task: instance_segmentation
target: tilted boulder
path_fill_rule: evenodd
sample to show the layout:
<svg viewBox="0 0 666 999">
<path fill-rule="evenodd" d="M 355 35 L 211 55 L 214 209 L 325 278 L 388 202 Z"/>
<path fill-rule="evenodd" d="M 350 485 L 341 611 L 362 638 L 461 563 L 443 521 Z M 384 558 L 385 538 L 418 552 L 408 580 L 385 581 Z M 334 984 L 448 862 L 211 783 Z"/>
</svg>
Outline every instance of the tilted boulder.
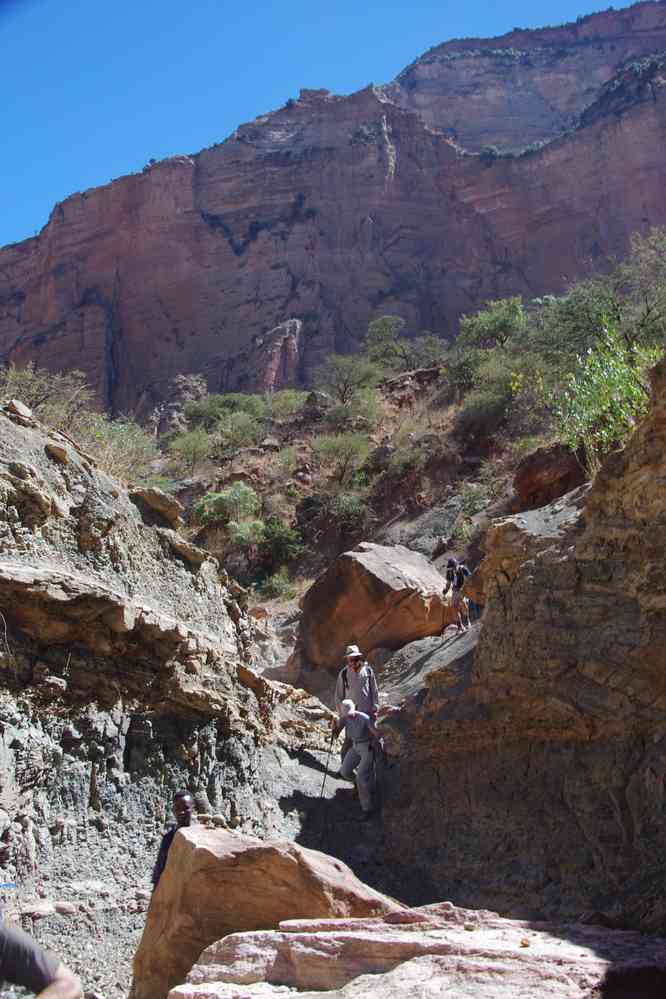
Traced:
<svg viewBox="0 0 666 999">
<path fill-rule="evenodd" d="M 396 649 L 414 640 L 439 633 L 449 621 L 450 613 L 442 596 L 445 583 L 437 569 L 422 555 L 402 546 L 384 546 L 365 542 L 339 556 L 306 593 L 302 601 L 303 613 L 299 637 L 303 660 L 310 666 L 333 668 L 342 664 L 346 645 L 356 643 L 365 654 L 377 647 Z"/>
<path fill-rule="evenodd" d="M 132 999 L 162 999 L 173 986 L 182 982 L 203 949 L 225 935 L 241 931 L 275 928 L 283 919 L 373 916 L 402 911 L 403 906 L 363 884 L 346 865 L 327 855 L 286 842 L 268 842 L 220 830 L 210 830 L 194 826 L 177 833 L 169 851 L 167 864 L 153 897 L 141 941 L 135 957 Z"/>
</svg>

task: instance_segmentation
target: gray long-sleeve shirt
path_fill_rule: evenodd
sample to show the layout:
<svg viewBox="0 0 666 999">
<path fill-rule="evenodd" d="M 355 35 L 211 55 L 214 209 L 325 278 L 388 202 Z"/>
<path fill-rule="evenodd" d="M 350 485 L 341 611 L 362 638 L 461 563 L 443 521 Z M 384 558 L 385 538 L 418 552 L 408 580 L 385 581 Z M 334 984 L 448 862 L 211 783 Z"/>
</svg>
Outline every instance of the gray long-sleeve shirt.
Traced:
<svg viewBox="0 0 666 999">
<path fill-rule="evenodd" d="M 335 701 L 336 709 L 339 715 L 342 700 L 351 698 L 357 710 L 366 713 L 372 718 L 376 716 L 379 704 L 378 690 L 374 672 L 368 664 L 364 663 L 357 673 L 351 666 L 345 666 L 338 676 L 335 691 Z"/>
</svg>

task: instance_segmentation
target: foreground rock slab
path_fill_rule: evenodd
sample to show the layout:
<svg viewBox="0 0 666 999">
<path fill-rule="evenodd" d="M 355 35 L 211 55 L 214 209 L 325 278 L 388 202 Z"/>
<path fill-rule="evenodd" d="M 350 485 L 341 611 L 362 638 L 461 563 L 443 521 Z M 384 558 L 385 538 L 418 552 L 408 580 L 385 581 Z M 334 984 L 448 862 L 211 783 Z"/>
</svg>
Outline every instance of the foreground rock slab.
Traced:
<svg viewBox="0 0 666 999">
<path fill-rule="evenodd" d="M 268 842 L 224 831 L 192 827 L 177 834 L 170 848 L 167 865 L 152 900 L 143 935 L 135 957 L 132 999 L 161 999 L 173 985 L 181 983 L 203 949 L 225 935 L 245 930 L 274 928 L 287 917 L 349 917 L 399 913 L 403 908 L 400 904 L 366 886 L 341 862 L 324 854 L 286 842 Z"/>
<path fill-rule="evenodd" d="M 666 980 L 666 941 L 628 932 L 611 931 L 591 925 L 533 923 L 503 919 L 492 912 L 460 909 L 448 901 L 375 918 L 282 922 L 276 932 L 234 934 L 206 948 L 184 985 L 172 990 L 169 999 L 225 999 L 295 995 L 302 999 L 349 999 L 456 997 L 462 999 L 576 999 L 635 994 L 633 986 L 648 982 L 653 991 L 640 991 L 640 997 L 659 996 Z M 624 993 L 611 992 L 615 983 L 623 983 Z"/>
</svg>

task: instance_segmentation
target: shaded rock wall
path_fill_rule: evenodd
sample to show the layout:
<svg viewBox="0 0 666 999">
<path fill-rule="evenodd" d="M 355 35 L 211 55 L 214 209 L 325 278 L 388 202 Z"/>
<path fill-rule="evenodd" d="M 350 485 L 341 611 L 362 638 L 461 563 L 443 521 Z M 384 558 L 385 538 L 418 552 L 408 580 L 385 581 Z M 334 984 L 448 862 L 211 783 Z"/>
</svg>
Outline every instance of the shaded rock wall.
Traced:
<svg viewBox="0 0 666 999">
<path fill-rule="evenodd" d="M 471 312 L 489 298 L 555 292 L 627 249 L 629 234 L 666 221 L 663 73 L 631 90 L 626 74 L 642 79 L 639 69 L 623 69 L 622 102 L 609 93 L 609 81 L 627 58 L 664 48 L 664 5 L 660 2 L 600 16 L 582 25 L 507 37 L 500 45 L 523 47 L 507 64 L 493 56 L 467 56 L 469 45 L 486 52 L 500 42 L 453 43 L 415 63 L 393 88 L 369 88 L 345 98 L 305 90 L 297 102 L 240 127 L 226 141 L 194 156 L 174 157 L 103 187 L 76 194 L 57 206 L 39 236 L 0 250 L 0 357 L 56 369 L 83 368 L 105 406 L 118 413 L 161 402 L 175 374 L 203 373 L 210 391 L 263 385 L 266 372 L 252 343 L 289 318 L 303 322 L 298 348 L 283 365 L 284 377 L 307 379 L 328 352 L 356 349 L 369 319 L 383 313 L 400 313 L 411 327 L 453 337 L 460 313 Z M 465 140 L 473 145 L 495 138 L 505 144 L 553 134 L 585 107 L 585 125 L 532 155 L 485 164 L 453 144 L 447 135 L 464 121 L 480 123 Z M 501 130 L 495 135 L 476 98 Z"/>
<path fill-rule="evenodd" d="M 386 815 L 387 854 L 415 879 L 420 896 L 447 897 L 466 904 L 491 905 L 507 912 L 577 914 L 594 911 L 609 923 L 666 930 L 666 910 L 662 896 L 666 834 L 664 779 L 666 759 L 666 581 L 663 552 L 666 541 L 666 363 L 655 369 L 653 409 L 624 451 L 609 458 L 589 493 L 585 487 L 546 507 L 496 523 L 487 537 L 487 555 L 480 569 L 486 607 L 475 651 L 466 641 L 426 678 L 424 689 L 387 722 L 399 758 Z"/>
</svg>

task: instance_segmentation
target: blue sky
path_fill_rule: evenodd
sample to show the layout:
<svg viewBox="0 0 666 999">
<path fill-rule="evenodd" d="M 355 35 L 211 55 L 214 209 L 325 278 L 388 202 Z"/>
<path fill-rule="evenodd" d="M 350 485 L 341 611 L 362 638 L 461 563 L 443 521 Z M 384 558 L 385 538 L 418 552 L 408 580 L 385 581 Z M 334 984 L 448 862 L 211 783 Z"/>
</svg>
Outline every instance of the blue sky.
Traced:
<svg viewBox="0 0 666 999">
<path fill-rule="evenodd" d="M 149 159 L 193 152 L 222 140 L 238 125 L 282 104 L 302 87 L 326 87 L 336 93 L 350 93 L 370 83 L 388 82 L 417 56 L 434 45 L 454 37 L 500 35 L 514 26 L 529 27 L 561 23 L 602 8 L 579 0 L 509 0 L 492 6 L 489 1 L 378 0 L 283 0 L 279 3 L 197 0 L 0 0 L 0 128 L 4 149 L 0 162 L 0 245 L 32 235 L 44 225 L 54 204 L 71 194 L 141 169 Z"/>
</svg>

